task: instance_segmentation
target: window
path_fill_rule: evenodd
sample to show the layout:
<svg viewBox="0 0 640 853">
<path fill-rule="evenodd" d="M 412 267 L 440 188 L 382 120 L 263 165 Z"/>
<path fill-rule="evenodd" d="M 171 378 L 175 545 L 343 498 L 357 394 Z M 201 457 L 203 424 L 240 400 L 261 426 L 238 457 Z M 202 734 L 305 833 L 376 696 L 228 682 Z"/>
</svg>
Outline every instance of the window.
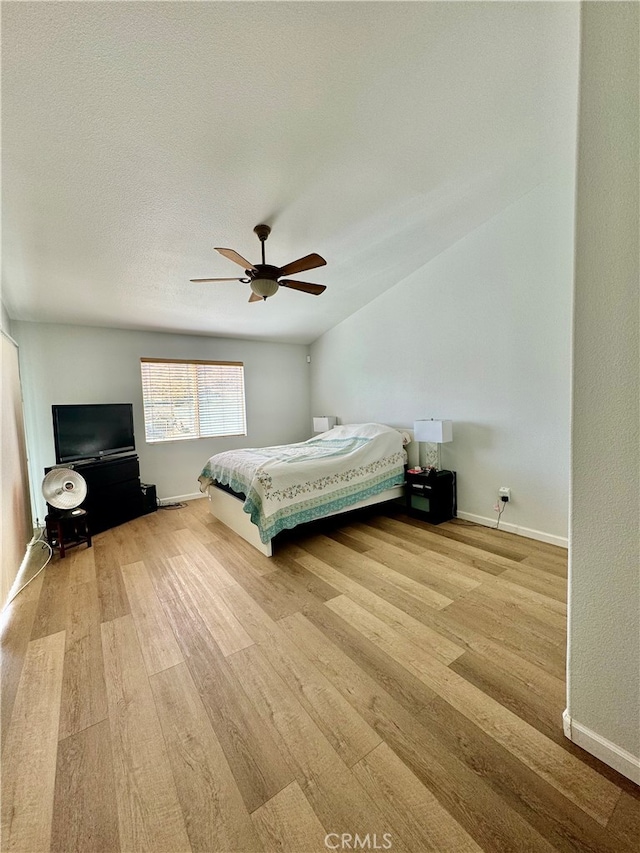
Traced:
<svg viewBox="0 0 640 853">
<path fill-rule="evenodd" d="M 142 383 L 146 441 L 150 443 L 221 436 L 246 435 L 246 424 L 243 363 L 237 362 L 220 362 L 147 359 L 141 360 Z"/>
</svg>

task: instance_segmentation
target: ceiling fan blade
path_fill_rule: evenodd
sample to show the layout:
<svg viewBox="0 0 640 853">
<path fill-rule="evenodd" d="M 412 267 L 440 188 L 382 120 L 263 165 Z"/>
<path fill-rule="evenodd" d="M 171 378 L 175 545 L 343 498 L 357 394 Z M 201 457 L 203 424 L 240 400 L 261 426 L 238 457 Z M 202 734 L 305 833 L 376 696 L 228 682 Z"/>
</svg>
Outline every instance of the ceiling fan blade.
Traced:
<svg viewBox="0 0 640 853">
<path fill-rule="evenodd" d="M 263 298 L 261 297 L 257 294 L 252 292 L 250 297 L 248 301 L 251 302 L 263 301 Z"/>
<path fill-rule="evenodd" d="M 316 253 L 312 253 L 288 264 L 280 268 L 280 275 L 284 275 L 295 274 L 304 271 L 313 269 L 321 266 L 326 265 L 326 260 Z"/>
<path fill-rule="evenodd" d="M 224 248 L 214 247 L 219 253 L 243 267 L 245 269 L 253 269 L 254 265 L 232 249 Z"/>
<path fill-rule="evenodd" d="M 308 293 L 314 295 L 319 295 L 326 290 L 326 286 L 317 284 L 292 280 L 282 280 L 277 283 L 282 286 Z"/>
<path fill-rule="evenodd" d="M 201 278 L 196 279 L 190 279 L 191 282 L 212 282 L 233 281 L 240 281 L 243 279 L 237 278 Z"/>
</svg>

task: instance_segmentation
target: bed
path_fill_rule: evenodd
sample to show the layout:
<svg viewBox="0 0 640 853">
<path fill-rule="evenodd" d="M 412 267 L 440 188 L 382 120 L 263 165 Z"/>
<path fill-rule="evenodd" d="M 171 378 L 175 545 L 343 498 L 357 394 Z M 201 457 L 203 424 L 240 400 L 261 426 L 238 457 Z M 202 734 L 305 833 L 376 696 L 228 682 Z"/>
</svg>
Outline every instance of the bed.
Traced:
<svg viewBox="0 0 640 853">
<path fill-rule="evenodd" d="M 375 423 L 338 426 L 307 441 L 288 445 L 225 451 L 210 457 L 199 478 L 200 489 L 208 495 L 212 514 L 264 554 L 271 557 L 273 539 L 281 531 L 314 520 L 401 497 L 403 493 L 404 468 L 407 457 L 405 447 L 411 440 L 411 432 Z"/>
</svg>

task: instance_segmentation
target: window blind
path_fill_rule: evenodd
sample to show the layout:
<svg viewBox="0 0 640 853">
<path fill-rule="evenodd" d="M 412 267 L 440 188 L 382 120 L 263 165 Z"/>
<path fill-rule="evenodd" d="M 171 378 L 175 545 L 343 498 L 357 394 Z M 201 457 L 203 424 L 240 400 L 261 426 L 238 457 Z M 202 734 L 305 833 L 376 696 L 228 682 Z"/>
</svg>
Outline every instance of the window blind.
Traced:
<svg viewBox="0 0 640 853">
<path fill-rule="evenodd" d="M 146 441 L 150 443 L 220 436 L 246 435 L 246 418 L 243 364 L 238 362 L 223 362 L 141 359 L 141 370 Z"/>
</svg>

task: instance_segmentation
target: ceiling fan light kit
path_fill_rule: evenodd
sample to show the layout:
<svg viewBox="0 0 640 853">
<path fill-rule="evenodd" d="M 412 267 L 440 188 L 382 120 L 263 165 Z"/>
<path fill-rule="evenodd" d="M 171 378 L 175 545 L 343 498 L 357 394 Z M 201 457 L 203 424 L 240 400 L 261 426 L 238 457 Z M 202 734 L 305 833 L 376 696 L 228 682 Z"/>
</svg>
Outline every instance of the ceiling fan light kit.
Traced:
<svg viewBox="0 0 640 853">
<path fill-rule="evenodd" d="M 218 278 L 194 279 L 190 281 L 201 283 L 206 282 L 237 281 L 250 284 L 252 292 L 248 302 L 264 301 L 275 294 L 281 286 L 314 295 L 319 295 L 327 288 L 323 285 L 282 278 L 284 276 L 316 268 L 325 265 L 326 261 L 320 255 L 313 253 L 298 259 L 282 267 L 265 264 L 265 243 L 272 229 L 266 223 L 255 226 L 254 231 L 260 240 L 262 249 L 262 263 L 253 265 L 233 249 L 216 247 L 216 251 L 236 263 L 245 268 L 245 277 L 232 278 Z"/>
<path fill-rule="evenodd" d="M 278 290 L 279 286 L 276 280 L 265 278 L 259 278 L 250 281 L 251 290 L 257 295 L 265 299 L 275 294 Z"/>
</svg>

